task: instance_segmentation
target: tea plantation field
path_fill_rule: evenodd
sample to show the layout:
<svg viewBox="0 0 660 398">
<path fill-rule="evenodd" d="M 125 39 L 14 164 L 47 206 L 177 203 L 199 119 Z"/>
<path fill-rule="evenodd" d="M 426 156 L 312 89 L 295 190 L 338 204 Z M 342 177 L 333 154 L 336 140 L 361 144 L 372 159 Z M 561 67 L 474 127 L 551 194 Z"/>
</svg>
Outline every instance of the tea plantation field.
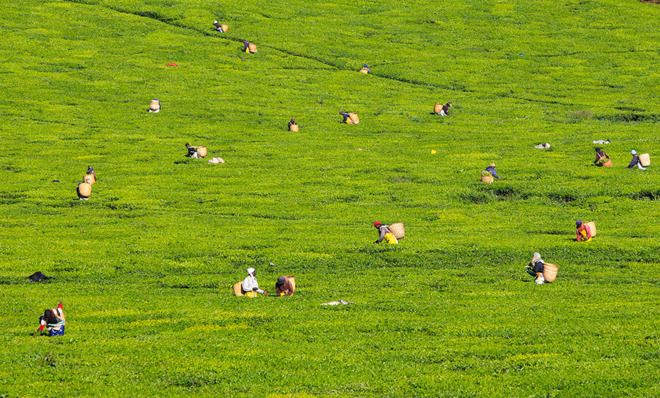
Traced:
<svg viewBox="0 0 660 398">
<path fill-rule="evenodd" d="M 0 397 L 74 396 L 347 397 L 660 397 L 660 205 L 660 28 L 660 5 L 632 0 L 334 1 L 71 0 L 0 0 L 0 286 Z M 261 286 L 272 292 L 278 275 L 296 275 L 298 291 L 294 297 L 234 298 L 229 287 L 245 277 L 247 267 L 256 267 Z M 63 337 L 32 337 L 39 315 L 62 300 L 68 319 Z M 536 286 L 523 269 L 535 251 L 560 267 L 557 282 Z M 406 223 L 406 237 L 397 245 L 377 245 L 373 220 Z M 89 201 L 79 201 L 74 190 L 90 164 L 99 176 Z M 596 221 L 599 234 L 589 243 L 574 242 L 574 220 Z M 224 165 L 185 157 L 187 143 L 209 147 L 209 157 L 223 157 Z M 602 139 L 615 167 L 593 167 L 595 141 Z M 627 168 L 632 148 L 652 156 L 647 171 Z M 479 182 L 480 172 L 493 161 L 502 178 L 487 186 Z M 341 124 L 340 109 L 360 114 L 359 125 Z M 447 118 L 431 114 L 435 102 L 454 104 Z M 38 270 L 53 278 L 46 283 L 30 283 L 26 277 Z M 145 112 L 152 98 L 161 100 L 161 113 Z M 259 46 L 256 54 L 242 53 L 243 39 Z M 214 19 L 230 25 L 226 34 L 213 31 Z M 300 132 L 287 132 L 287 121 L 295 116 Z M 352 303 L 333 307 L 320 304 L 341 299 Z M 533 148 L 544 141 L 552 145 L 548 151 Z M 364 62 L 373 73 L 357 73 Z"/>
</svg>

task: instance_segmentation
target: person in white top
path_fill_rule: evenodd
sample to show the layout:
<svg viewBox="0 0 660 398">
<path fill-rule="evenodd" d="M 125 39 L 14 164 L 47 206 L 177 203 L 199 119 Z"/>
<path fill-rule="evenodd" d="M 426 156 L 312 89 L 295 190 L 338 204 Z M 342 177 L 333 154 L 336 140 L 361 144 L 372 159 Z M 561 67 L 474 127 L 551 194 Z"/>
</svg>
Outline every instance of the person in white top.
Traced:
<svg viewBox="0 0 660 398">
<path fill-rule="evenodd" d="M 248 275 L 243 281 L 241 287 L 242 293 L 247 296 L 256 297 L 257 294 L 262 294 L 266 296 L 268 295 L 268 292 L 263 290 L 259 288 L 258 282 L 256 278 L 256 270 L 253 268 L 248 268 L 247 271 Z"/>
</svg>

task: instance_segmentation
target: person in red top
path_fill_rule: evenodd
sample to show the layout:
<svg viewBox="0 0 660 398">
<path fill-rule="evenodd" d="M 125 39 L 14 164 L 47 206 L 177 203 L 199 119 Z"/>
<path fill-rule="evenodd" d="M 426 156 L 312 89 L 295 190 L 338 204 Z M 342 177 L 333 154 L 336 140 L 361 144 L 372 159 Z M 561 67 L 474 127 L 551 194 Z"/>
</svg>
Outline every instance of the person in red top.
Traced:
<svg viewBox="0 0 660 398">
<path fill-rule="evenodd" d="M 65 317 L 63 311 L 63 306 L 61 301 L 56 308 L 45 310 L 43 315 L 39 319 L 40 325 L 34 333 L 35 335 L 39 333 L 43 335 L 54 336 L 63 336 L 65 331 Z"/>
<path fill-rule="evenodd" d="M 588 225 L 583 223 L 581 220 L 577 220 L 576 223 L 576 241 L 591 241 L 592 236 L 591 231 Z"/>
</svg>

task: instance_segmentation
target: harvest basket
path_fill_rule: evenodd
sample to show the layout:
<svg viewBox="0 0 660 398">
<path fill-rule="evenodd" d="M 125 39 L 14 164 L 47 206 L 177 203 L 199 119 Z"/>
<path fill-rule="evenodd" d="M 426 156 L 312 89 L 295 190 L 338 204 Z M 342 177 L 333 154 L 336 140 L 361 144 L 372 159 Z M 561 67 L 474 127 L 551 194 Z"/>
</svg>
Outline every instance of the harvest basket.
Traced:
<svg viewBox="0 0 660 398">
<path fill-rule="evenodd" d="M 198 146 L 196 147 L 196 151 L 197 153 L 199 158 L 203 158 L 207 156 L 208 150 L 207 152 L 207 147 L 203 146 Z"/>
<path fill-rule="evenodd" d="M 92 190 L 92 185 L 88 183 L 84 182 L 78 185 L 77 190 L 78 196 L 81 198 L 88 198 L 91 196 Z"/>
<path fill-rule="evenodd" d="M 257 46 L 253 43 L 249 43 L 247 48 L 249 52 L 253 54 L 257 52 Z"/>
<path fill-rule="evenodd" d="M 550 283 L 554 282 L 556 279 L 558 271 L 558 265 L 547 263 L 544 264 L 544 269 L 543 274 L 545 282 Z"/>
<path fill-rule="evenodd" d="M 395 237 L 399 240 L 403 239 L 405 236 L 405 228 L 403 223 L 395 223 L 390 225 L 389 224 L 389 229 Z"/>
<path fill-rule="evenodd" d="M 647 167 L 651 165 L 650 156 L 647 152 L 646 154 L 643 154 L 639 155 L 639 160 L 641 164 L 643 167 Z"/>
<path fill-rule="evenodd" d="M 611 168 L 613 165 L 612 161 L 610 160 L 612 159 L 608 159 L 607 161 L 602 164 L 602 167 Z"/>
<path fill-rule="evenodd" d="M 241 288 L 242 282 L 236 282 L 232 287 L 233 294 L 236 296 L 241 296 L 243 295 L 242 290 L 242 286 Z"/>
<path fill-rule="evenodd" d="M 434 113 L 439 115 L 442 110 L 442 104 L 438 103 L 437 102 L 434 106 Z"/>
<path fill-rule="evenodd" d="M 596 227 L 595 222 L 587 222 L 586 224 L 588 227 L 591 233 L 591 236 L 594 237 L 596 236 L 597 232 L 597 231 Z"/>
<path fill-rule="evenodd" d="M 349 113 L 349 116 L 346 122 L 349 124 L 359 124 L 360 120 L 358 115 L 355 113 Z"/>
<path fill-rule="evenodd" d="M 491 175 L 482 175 L 481 177 L 481 181 L 486 184 L 492 184 L 494 181 L 494 177 Z"/>
<path fill-rule="evenodd" d="M 289 125 L 289 131 L 294 132 L 298 132 L 299 130 L 299 126 L 296 124 L 293 124 Z"/>
</svg>

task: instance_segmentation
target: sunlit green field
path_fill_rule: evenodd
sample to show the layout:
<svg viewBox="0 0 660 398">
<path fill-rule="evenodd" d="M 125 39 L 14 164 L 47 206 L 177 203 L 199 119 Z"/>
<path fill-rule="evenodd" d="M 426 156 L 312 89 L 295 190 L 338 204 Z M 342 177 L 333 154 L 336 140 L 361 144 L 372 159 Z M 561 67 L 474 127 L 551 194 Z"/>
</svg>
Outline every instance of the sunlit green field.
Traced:
<svg viewBox="0 0 660 398">
<path fill-rule="evenodd" d="M 66 1 L 0 0 L 0 142 L 0 301 L 0 397 L 45 396 L 106 396 L 409 397 L 546 397 L 659 397 L 660 133 L 660 6 L 631 0 L 575 1 L 332 1 L 72 0 Z M 244 278 L 247 267 L 256 267 L 261 286 L 272 292 L 278 275 L 295 275 L 299 289 L 294 297 L 249 299 L 231 296 L 231 285 Z M 64 337 L 32 337 L 39 315 L 62 300 L 68 321 Z M 537 287 L 523 268 L 536 250 L 560 268 L 557 282 Z M 405 223 L 407 235 L 398 246 L 375 245 L 374 220 Z M 90 164 L 99 176 L 90 201 L 79 201 L 74 190 Z M 599 234 L 589 243 L 574 243 L 574 220 L 596 221 Z M 184 157 L 186 143 L 208 146 L 210 157 L 224 157 L 225 165 Z M 597 139 L 611 139 L 603 148 L 615 162 L 611 170 L 591 166 Z M 652 164 L 646 171 L 627 169 L 631 149 L 651 154 Z M 480 171 L 494 161 L 502 178 L 490 186 L 479 183 Z M 450 117 L 432 116 L 434 102 L 453 102 Z M 341 125 L 340 109 L 360 114 L 360 125 Z M 26 277 L 38 270 L 54 278 L 47 284 L 30 283 Z M 241 53 L 243 38 L 258 44 L 257 54 Z M 215 18 L 231 26 L 225 35 L 212 31 Z M 161 113 L 145 112 L 152 97 L 161 99 Z M 285 129 L 291 116 L 299 120 L 300 133 Z M 334 307 L 320 305 L 340 298 L 353 304 Z M 364 62 L 372 66 L 371 76 L 356 72 Z M 532 147 L 543 141 L 553 145 L 547 152 Z"/>
</svg>

